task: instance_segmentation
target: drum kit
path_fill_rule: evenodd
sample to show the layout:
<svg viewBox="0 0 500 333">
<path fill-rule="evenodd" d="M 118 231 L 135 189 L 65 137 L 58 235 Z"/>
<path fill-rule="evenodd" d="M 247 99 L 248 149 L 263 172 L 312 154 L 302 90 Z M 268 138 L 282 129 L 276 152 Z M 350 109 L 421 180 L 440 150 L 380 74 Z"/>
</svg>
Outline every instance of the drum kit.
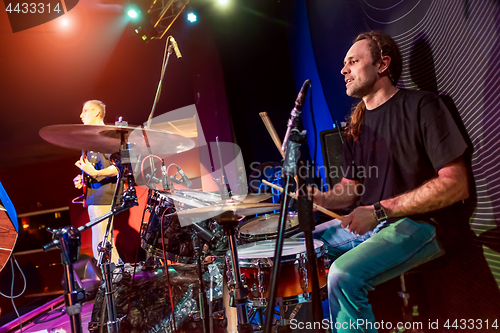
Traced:
<svg viewBox="0 0 500 333">
<path fill-rule="evenodd" d="M 79 228 L 69 227 L 53 231 L 53 242 L 44 246 L 45 251 L 58 246 L 61 250 L 65 273 L 66 307 L 70 316 L 73 332 L 82 332 L 80 313 L 83 292 L 75 288 L 71 266 L 78 260 L 80 233 L 108 218 L 108 228 L 101 247 L 102 254 L 99 263 L 105 280 L 97 297 L 89 331 L 108 332 L 174 332 L 188 316 L 199 318 L 205 333 L 214 331 L 213 319 L 229 310 L 213 304 L 213 296 L 219 297 L 223 288 L 227 287 L 237 314 L 239 332 L 253 332 L 254 328 L 248 321 L 253 312 L 276 306 L 285 307 L 310 302 L 315 283 L 310 268 L 316 267 L 319 289 L 326 287 L 325 247 L 321 241 L 314 240 L 314 254 L 307 254 L 305 240 L 287 238 L 299 232 L 298 214 L 285 212 L 286 218 L 282 253 L 274 255 L 279 241 L 280 213 L 271 213 L 283 208 L 279 205 L 265 202 L 271 196 L 262 194 L 232 197 L 221 180 L 221 194 L 190 190 L 176 190 L 168 186 L 162 190 L 150 187 L 140 233 L 140 244 L 150 257 L 144 263 L 126 264 L 115 269 L 107 258 L 111 245 L 106 241 L 112 217 L 137 204 L 131 165 L 135 156 L 143 154 L 134 150 L 138 142 L 146 142 L 147 149 L 155 145 L 155 153 L 172 154 L 188 150 L 194 147 L 192 140 L 169 132 L 117 124 L 116 126 L 64 125 L 47 126 L 40 130 L 41 137 L 50 143 L 69 148 L 121 154 L 121 159 L 114 164 L 120 170 L 118 178 L 123 190 L 126 178 L 129 187 L 120 195 L 115 192 L 115 204 L 110 212 Z M 269 303 L 275 277 L 279 280 L 274 305 Z M 273 272 L 273 267 L 281 267 L 278 272 Z M 309 262 L 314 257 L 314 266 Z"/>
</svg>

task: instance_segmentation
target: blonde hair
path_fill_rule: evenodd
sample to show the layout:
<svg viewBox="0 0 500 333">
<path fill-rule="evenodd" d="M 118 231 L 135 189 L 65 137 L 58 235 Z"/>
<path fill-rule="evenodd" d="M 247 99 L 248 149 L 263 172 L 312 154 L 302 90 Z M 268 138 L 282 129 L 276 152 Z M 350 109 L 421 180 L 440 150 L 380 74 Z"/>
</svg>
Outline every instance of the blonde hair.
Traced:
<svg viewBox="0 0 500 333">
<path fill-rule="evenodd" d="M 94 106 L 99 110 L 99 114 L 102 119 L 106 118 L 105 117 L 106 112 L 105 110 L 106 106 L 102 101 L 96 100 L 90 100 L 86 102 L 83 104 L 90 103 Z"/>
</svg>

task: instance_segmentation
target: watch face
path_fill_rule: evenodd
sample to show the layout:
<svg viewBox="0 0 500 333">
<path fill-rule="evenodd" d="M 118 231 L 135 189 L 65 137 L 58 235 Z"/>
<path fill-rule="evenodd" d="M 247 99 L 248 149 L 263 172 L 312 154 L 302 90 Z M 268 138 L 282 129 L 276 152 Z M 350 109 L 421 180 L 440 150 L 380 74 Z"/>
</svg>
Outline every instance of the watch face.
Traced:
<svg viewBox="0 0 500 333">
<path fill-rule="evenodd" d="M 385 212 L 381 206 L 380 208 L 375 210 L 376 217 L 378 221 L 381 221 L 387 219 L 387 216 Z"/>
</svg>

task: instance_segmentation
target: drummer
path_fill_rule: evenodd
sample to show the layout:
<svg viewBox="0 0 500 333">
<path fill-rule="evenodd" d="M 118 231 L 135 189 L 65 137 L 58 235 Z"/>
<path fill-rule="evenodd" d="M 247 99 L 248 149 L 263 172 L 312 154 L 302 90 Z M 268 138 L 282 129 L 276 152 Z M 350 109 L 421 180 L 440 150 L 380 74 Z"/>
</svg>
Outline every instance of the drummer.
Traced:
<svg viewBox="0 0 500 333">
<path fill-rule="evenodd" d="M 87 158 L 81 157 L 75 164 L 85 175 L 80 174 L 73 179 L 75 187 L 80 189 L 86 184 L 86 202 L 88 206 L 88 214 L 91 221 L 107 213 L 111 210 L 111 205 L 117 181 L 118 170 L 115 166 L 111 165 L 108 154 L 103 154 L 96 152 L 88 152 Z M 104 125 L 105 109 L 105 104 L 98 100 L 88 100 L 83 106 L 80 118 L 84 125 Z M 92 226 L 92 243 L 93 255 L 97 261 L 99 258 L 98 245 L 103 239 L 107 224 L 107 220 Z M 108 240 L 112 243 L 111 261 L 117 262 L 120 257 L 113 243 L 112 229 Z"/>
<path fill-rule="evenodd" d="M 412 268 L 441 255 L 443 251 L 436 237 L 436 221 L 439 216 L 436 211 L 468 198 L 468 176 L 464 156 L 467 146 L 450 113 L 437 95 L 429 92 L 400 89 L 396 86 L 402 71 L 402 59 L 396 43 L 392 38 L 384 33 L 371 31 L 359 35 L 347 53 L 341 73 L 345 78 L 347 95 L 362 99 L 351 114 L 344 147 L 343 180 L 328 192 L 314 191 L 314 203 L 332 209 L 345 208 L 360 199 L 361 205 L 353 210 L 343 221 L 335 220 L 328 222 L 316 229 L 315 234 L 327 243 L 330 254 L 337 257 L 329 270 L 328 283 L 330 313 L 331 319 L 341 327 L 347 327 L 349 322 L 363 322 L 365 327 L 359 327 L 354 330 L 339 328 L 338 332 L 374 332 L 374 316 L 367 298 L 367 291 L 380 283 L 397 276 Z M 376 172 L 367 172 L 376 168 Z"/>
</svg>

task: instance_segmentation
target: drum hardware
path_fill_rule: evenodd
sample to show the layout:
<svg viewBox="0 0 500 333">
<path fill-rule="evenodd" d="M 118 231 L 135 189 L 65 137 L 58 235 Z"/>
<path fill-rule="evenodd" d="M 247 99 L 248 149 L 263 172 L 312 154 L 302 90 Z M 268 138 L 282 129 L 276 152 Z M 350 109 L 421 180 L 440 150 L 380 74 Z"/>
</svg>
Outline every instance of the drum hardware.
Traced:
<svg viewBox="0 0 500 333">
<path fill-rule="evenodd" d="M 231 198 L 231 192 L 229 186 L 226 181 L 227 177 L 223 163 L 222 158 L 218 136 L 216 136 L 216 144 L 218 152 L 220 165 L 221 169 L 220 186 L 221 184 L 221 199 L 223 200 L 227 200 Z"/>
<path fill-rule="evenodd" d="M 274 251 L 276 240 L 265 240 L 260 242 L 246 244 L 238 246 L 239 260 L 239 264 L 244 285 L 249 289 L 248 300 L 251 306 L 263 308 L 269 305 L 267 301 L 271 282 L 270 278 L 273 268 L 276 264 L 275 255 Z M 285 306 L 307 302 L 311 301 L 311 275 L 307 268 L 308 264 L 306 254 L 305 239 L 296 238 L 294 239 L 286 239 L 284 242 L 284 250 L 282 258 L 282 267 L 280 271 L 279 278 L 280 284 L 278 288 L 275 306 Z M 315 254 L 315 260 L 317 263 L 318 273 L 321 277 L 319 283 L 320 287 L 324 289 L 327 283 L 326 278 L 324 262 L 324 258 L 326 251 L 326 246 L 320 240 L 314 240 Z M 234 274 L 231 263 L 227 259 L 227 272 L 228 280 L 231 280 Z M 233 281 L 228 281 L 228 284 L 234 285 Z"/>
<path fill-rule="evenodd" d="M 259 261 L 258 264 L 258 271 L 257 275 L 258 285 L 258 291 L 262 299 L 263 297 L 264 299 L 264 292 L 266 292 L 266 290 L 264 284 L 264 274 L 262 270 L 263 265 L 262 261 Z"/>
<path fill-rule="evenodd" d="M 142 223 L 140 234 L 141 247 L 148 252 L 156 256 L 163 257 L 163 245 L 165 245 L 168 260 L 185 263 L 190 262 L 195 262 L 195 255 L 192 240 L 193 233 L 191 229 L 195 229 L 201 242 L 200 249 L 206 255 L 216 254 L 227 249 L 227 245 L 224 241 L 225 237 L 221 239 L 222 229 L 214 220 L 205 218 L 200 222 L 189 224 L 185 226 L 181 226 L 178 216 L 180 211 L 176 209 L 182 207 L 176 204 L 176 196 L 159 191 L 150 189 L 147 208 L 144 210 L 150 213 L 148 221 Z M 186 207 L 192 207 L 187 204 Z M 205 203 L 203 207 L 207 207 Z M 163 227 L 163 234 L 161 230 Z"/>
<path fill-rule="evenodd" d="M 276 209 L 278 205 L 261 203 L 254 203 L 250 204 L 240 203 L 236 203 L 231 200 L 226 200 L 222 203 L 207 207 L 196 208 L 175 213 L 179 218 L 181 225 L 188 225 L 197 220 L 205 220 L 210 217 L 217 216 L 216 220 L 223 228 L 228 238 L 228 242 L 231 253 L 232 267 L 236 273 L 230 278 L 234 280 L 235 287 L 234 292 L 234 300 L 237 309 L 238 323 L 238 332 L 253 332 L 253 327 L 248 321 L 246 304 L 247 300 L 248 291 L 243 284 L 239 267 L 235 233 L 236 235 L 236 228 L 244 215 L 250 215 L 267 212 Z"/>
<path fill-rule="evenodd" d="M 118 170 L 118 181 L 112 202 L 112 210 L 98 218 L 78 228 L 70 227 L 63 228 L 56 230 L 46 229 L 53 234 L 53 241 L 43 247 L 46 252 L 54 247 L 59 247 L 62 252 L 61 259 L 64 266 L 65 292 L 65 300 L 67 312 L 70 317 L 71 328 L 73 333 L 82 332 L 81 319 L 81 302 L 83 301 L 84 291 L 74 289 L 75 283 L 73 273 L 73 266 L 78 260 L 81 242 L 80 241 L 80 233 L 108 218 L 108 222 L 101 246 L 101 250 L 98 262 L 100 266 L 105 280 L 108 314 L 109 320 L 107 323 L 108 333 L 114 333 L 119 331 L 120 322 L 117 318 L 113 300 L 112 274 L 111 264 L 108 259 L 110 255 L 108 251 L 111 247 L 107 240 L 111 225 L 112 217 L 137 205 L 137 197 L 134 185 L 134 179 L 131 172 L 130 157 L 130 146 L 125 140 L 127 129 L 121 130 L 120 126 L 116 126 L 111 132 L 116 136 L 120 136 L 120 148 L 121 160 L 115 165 Z M 118 190 L 124 187 L 126 176 L 129 186 L 127 190 L 123 193 L 121 206 L 116 205 L 118 196 Z M 89 125 L 82 125 L 85 127 L 91 126 Z M 41 134 L 45 128 L 40 131 Z M 42 135 L 43 139 L 47 139 Z"/>
<path fill-rule="evenodd" d="M 164 265 L 154 268 L 145 268 L 146 264 L 138 264 L 133 265 L 127 264 L 118 273 L 115 269 L 113 282 L 115 293 L 114 297 L 118 315 L 126 318 L 121 324 L 121 332 L 133 333 L 174 332 L 172 323 L 174 319 L 172 314 L 174 312 L 177 325 L 182 325 L 197 308 L 197 303 L 193 294 L 194 285 L 197 280 L 196 267 L 192 265 L 170 265 L 169 272 L 175 289 L 173 305 L 168 299 L 167 274 Z M 105 287 L 101 286 L 96 297 L 89 327 L 89 331 L 96 332 L 102 332 L 103 324 L 107 319 L 104 310 L 105 294 Z"/>
<path fill-rule="evenodd" d="M 256 330 L 258 331 L 262 330 L 263 325 L 264 321 L 263 313 L 264 308 L 251 307 L 249 310 L 249 315 L 248 313 L 249 318 L 249 322 L 253 322 L 256 316 L 258 315 L 259 320 L 259 324 L 257 324 L 257 326 Z"/>
<path fill-rule="evenodd" d="M 209 310 L 207 302 L 207 296 L 205 291 L 202 273 L 201 258 L 200 244 L 197 230 L 193 226 L 197 224 L 195 222 L 191 227 L 192 232 L 193 236 L 192 240 L 195 253 L 198 273 L 199 287 L 199 296 L 198 301 L 200 316 L 203 326 L 203 332 L 208 333 L 210 325 L 209 320 L 208 313 L 209 315 Z"/>
<path fill-rule="evenodd" d="M 64 268 L 64 282 L 66 311 L 70 317 L 71 329 L 73 333 L 82 333 L 81 310 L 81 304 L 84 300 L 84 289 L 74 289 L 75 283 L 73 265 L 79 260 L 80 242 L 80 233 L 111 217 L 129 209 L 137 204 L 137 198 L 135 192 L 133 185 L 124 192 L 122 205 L 115 208 L 111 211 L 92 221 L 78 228 L 72 226 L 53 230 L 47 227 L 47 230 L 53 234 L 53 241 L 42 248 L 46 251 L 58 246 L 61 250 L 61 257 Z M 110 264 L 108 263 L 104 265 L 103 274 L 106 280 L 106 284 L 111 283 Z M 120 327 L 116 317 L 108 322 L 108 332 L 118 332 L 111 329 Z M 109 288 L 109 295 L 112 302 L 112 288 Z"/>
<path fill-rule="evenodd" d="M 225 212 L 219 215 L 218 218 L 219 224 L 223 226 L 225 232 L 228 237 L 231 256 L 231 262 L 234 273 L 232 277 L 234 280 L 235 287 L 233 293 L 233 298 L 237 309 L 238 325 L 238 332 L 242 333 L 253 332 L 253 325 L 248 321 L 247 304 L 248 289 L 245 287 L 241 278 L 241 272 L 239 267 L 236 241 L 235 236 L 235 231 L 238 224 L 242 217 L 236 214 L 233 210 L 232 212 Z"/>
<path fill-rule="evenodd" d="M 306 259 L 304 255 L 301 255 L 299 261 L 299 269 L 300 283 L 301 287 L 305 294 L 308 292 L 308 287 L 309 287 L 307 274 Z"/>
<path fill-rule="evenodd" d="M 275 248 L 275 265 L 272 271 L 271 286 L 267 303 L 269 306 L 267 307 L 266 318 L 272 318 L 273 314 L 273 306 L 276 302 L 278 277 L 281 267 L 281 258 L 283 250 L 284 233 L 290 198 L 290 190 L 293 179 L 296 178 L 298 188 L 301 189 L 305 187 L 305 180 L 302 174 L 297 174 L 297 168 L 300 164 L 300 148 L 302 143 L 306 141 L 306 136 L 305 131 L 300 131 L 302 109 L 310 83 L 310 81 L 306 79 L 298 95 L 289 119 L 287 132 L 283 146 L 286 145 L 285 156 L 283 163 L 283 169 L 284 183 L 283 194 L 281 202 L 278 235 Z M 318 276 L 317 263 L 312 235 L 314 228 L 314 220 L 312 214 L 312 201 L 310 201 L 307 194 L 301 194 L 298 199 L 299 215 L 299 223 L 300 229 L 304 232 L 309 269 L 311 277 L 312 295 L 312 304 L 314 319 L 315 322 L 321 322 L 322 318 L 322 314 Z M 271 333 L 271 329 L 272 322 L 268 319 L 265 323 L 265 333 Z M 325 330 L 317 330 L 321 333 Z"/>
</svg>

